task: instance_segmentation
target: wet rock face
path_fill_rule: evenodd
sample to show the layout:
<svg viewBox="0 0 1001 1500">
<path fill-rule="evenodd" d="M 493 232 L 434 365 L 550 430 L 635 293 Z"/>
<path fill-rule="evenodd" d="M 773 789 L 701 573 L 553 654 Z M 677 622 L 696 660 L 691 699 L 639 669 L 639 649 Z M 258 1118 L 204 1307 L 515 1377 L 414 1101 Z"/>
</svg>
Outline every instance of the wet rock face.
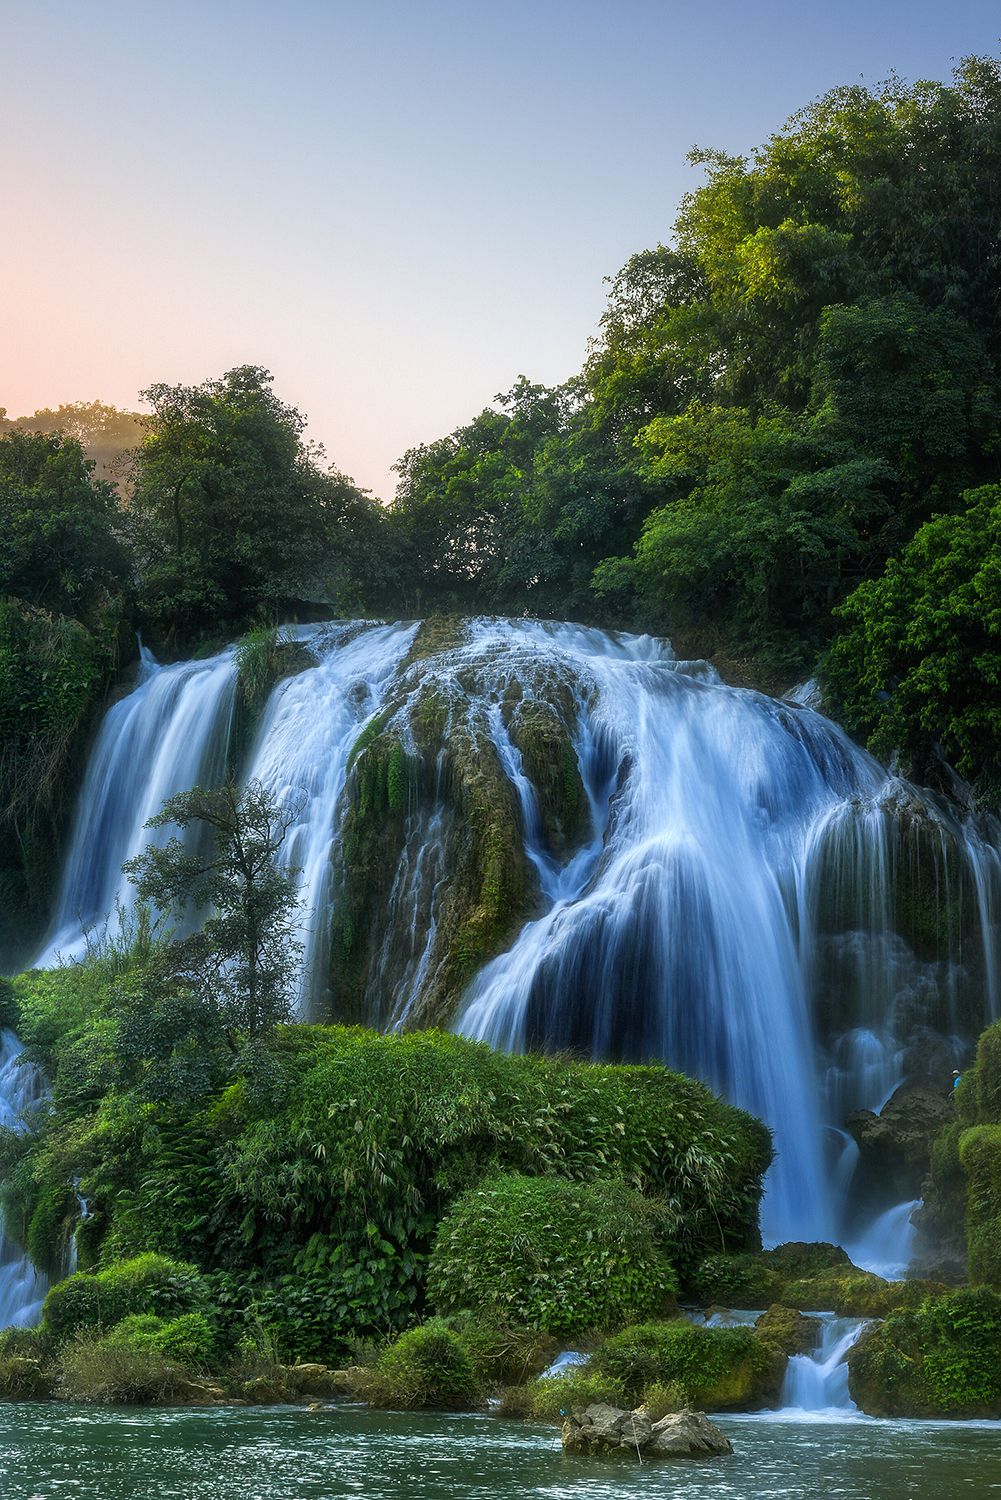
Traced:
<svg viewBox="0 0 1001 1500">
<path fill-rule="evenodd" d="M 597 1454 L 620 1450 L 630 1451 L 639 1455 L 706 1457 L 734 1452 L 729 1439 L 701 1412 L 686 1410 L 668 1415 L 652 1424 L 644 1408 L 626 1411 L 595 1402 L 581 1412 L 572 1414 L 563 1425 L 562 1441 L 565 1452 Z"/>
<path fill-rule="evenodd" d="M 955 1108 L 951 1096 L 929 1079 L 920 1079 L 900 1085 L 878 1115 L 869 1110 L 852 1111 L 846 1118 L 845 1126 L 859 1147 L 862 1171 L 867 1179 L 878 1185 L 880 1196 L 901 1201 L 920 1197 L 922 1183 L 929 1170 L 932 1145 L 941 1130 L 953 1120 Z"/>
<path fill-rule="evenodd" d="M 525 649 L 475 649 L 465 644 L 466 624 L 440 619 L 422 625 L 376 720 L 359 737 L 348 772 L 337 884 L 339 917 L 331 936 L 330 985 L 335 1016 L 380 1026 L 426 1027 L 447 1023 L 470 976 L 511 939 L 537 906 L 538 876 L 526 849 L 527 819 L 536 819 L 535 841 L 555 861 L 566 860 L 590 831 L 589 805 L 574 747 L 578 705 L 588 686 L 574 679 L 569 665 Z M 519 795 L 518 776 L 529 796 Z"/>
</svg>

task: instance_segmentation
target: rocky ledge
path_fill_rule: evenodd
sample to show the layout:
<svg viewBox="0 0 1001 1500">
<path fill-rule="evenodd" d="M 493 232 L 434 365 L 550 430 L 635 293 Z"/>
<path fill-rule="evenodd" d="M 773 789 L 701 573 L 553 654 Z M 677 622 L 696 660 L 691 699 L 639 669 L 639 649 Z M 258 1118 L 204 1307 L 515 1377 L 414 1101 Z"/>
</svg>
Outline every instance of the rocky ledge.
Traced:
<svg viewBox="0 0 1001 1500">
<path fill-rule="evenodd" d="M 636 1452 L 639 1456 L 710 1456 L 733 1453 L 732 1443 L 703 1413 L 686 1409 L 652 1422 L 643 1406 L 634 1411 L 621 1410 L 605 1404 L 596 1403 L 570 1415 L 563 1425 L 562 1438 L 564 1452 L 596 1454 L 618 1449 Z"/>
</svg>

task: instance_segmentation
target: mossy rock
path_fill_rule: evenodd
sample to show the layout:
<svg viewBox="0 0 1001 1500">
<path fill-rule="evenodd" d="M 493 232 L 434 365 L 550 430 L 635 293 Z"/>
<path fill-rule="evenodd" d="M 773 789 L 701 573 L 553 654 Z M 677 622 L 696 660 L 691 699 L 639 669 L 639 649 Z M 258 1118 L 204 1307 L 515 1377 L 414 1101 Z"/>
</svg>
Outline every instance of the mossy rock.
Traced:
<svg viewBox="0 0 1001 1500">
<path fill-rule="evenodd" d="M 533 875 L 526 857 L 519 802 L 489 735 L 484 709 L 445 687 L 433 668 L 418 660 L 404 686 L 357 740 L 347 787 L 348 808 L 342 823 L 342 868 L 338 914 L 332 927 L 330 974 L 336 1015 L 389 1027 L 404 1020 L 400 999 L 407 978 L 421 965 L 427 978 L 405 1013 L 406 1026 L 427 1026 L 447 1022 L 471 974 L 511 939 L 530 910 L 534 894 Z M 401 896 L 400 869 L 420 870 L 434 848 L 440 864 Z M 408 901 L 406 920 L 393 910 L 394 898 Z"/>
<path fill-rule="evenodd" d="M 582 841 L 590 826 L 589 803 L 581 776 L 576 752 L 570 738 L 567 726 L 550 704 L 534 701 L 522 703 L 513 715 L 511 738 L 521 754 L 523 770 L 535 789 L 546 842 L 554 854 L 561 857 Z"/>
<path fill-rule="evenodd" d="M 983 1286 L 925 1299 L 917 1309 L 893 1312 L 884 1322 L 867 1329 L 848 1355 L 849 1391 L 856 1404 L 869 1415 L 902 1418 L 998 1419 L 1001 1415 L 1001 1365 L 997 1351 L 1001 1344 L 1001 1296 Z"/>
<path fill-rule="evenodd" d="M 822 1337 L 823 1325 L 819 1318 L 806 1316 L 796 1309 L 775 1303 L 755 1320 L 755 1335 L 765 1344 L 786 1356 L 805 1354 L 819 1345 Z"/>
</svg>

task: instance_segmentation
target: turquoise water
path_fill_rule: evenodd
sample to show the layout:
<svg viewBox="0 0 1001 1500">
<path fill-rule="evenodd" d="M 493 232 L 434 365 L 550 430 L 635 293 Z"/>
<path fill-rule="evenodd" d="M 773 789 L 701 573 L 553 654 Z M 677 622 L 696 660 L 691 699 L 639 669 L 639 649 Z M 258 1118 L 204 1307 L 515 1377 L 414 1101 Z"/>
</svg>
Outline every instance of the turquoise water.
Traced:
<svg viewBox="0 0 1001 1500">
<path fill-rule="evenodd" d="M 102 1412 L 52 1405 L 0 1405 L 0 1495 L 6 1500 L 255 1500 L 335 1500 L 345 1496 L 377 1500 L 514 1500 L 668 1500 L 801 1500 L 956 1500 L 956 1496 L 1001 1497 L 1001 1424 L 878 1422 L 856 1417 L 784 1416 L 718 1418 L 737 1450 L 729 1457 L 701 1461 L 665 1460 L 640 1465 L 626 1454 L 602 1460 L 563 1456 L 554 1428 L 505 1422 L 488 1416 L 415 1415 L 336 1406 L 312 1414 L 300 1408 Z"/>
</svg>

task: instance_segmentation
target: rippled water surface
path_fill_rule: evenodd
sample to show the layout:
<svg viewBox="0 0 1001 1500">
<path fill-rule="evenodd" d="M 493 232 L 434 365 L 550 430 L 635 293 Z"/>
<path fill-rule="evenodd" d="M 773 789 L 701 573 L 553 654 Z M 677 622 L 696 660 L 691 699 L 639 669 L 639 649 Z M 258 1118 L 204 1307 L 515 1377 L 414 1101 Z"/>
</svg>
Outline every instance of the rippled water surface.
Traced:
<svg viewBox="0 0 1001 1500">
<path fill-rule="evenodd" d="M 89 1412 L 52 1405 L 0 1406 L 0 1493 L 4 1500 L 56 1500 L 69 1495 L 94 1500 L 322 1500 L 358 1496 L 371 1500 L 405 1497 L 424 1500 L 495 1500 L 499 1497 L 543 1497 L 547 1500 L 649 1500 L 653 1497 L 718 1497 L 722 1500 L 761 1500 L 765 1497 L 861 1500 L 954 1500 L 958 1496 L 1001 1496 L 1001 1424 L 879 1423 L 862 1418 L 784 1417 L 719 1418 L 736 1449 L 733 1456 L 702 1461 L 664 1460 L 642 1464 L 625 1455 L 602 1460 L 563 1456 L 554 1429 L 510 1423 L 486 1416 L 416 1416 L 333 1406 L 315 1414 L 301 1409 Z"/>
</svg>

